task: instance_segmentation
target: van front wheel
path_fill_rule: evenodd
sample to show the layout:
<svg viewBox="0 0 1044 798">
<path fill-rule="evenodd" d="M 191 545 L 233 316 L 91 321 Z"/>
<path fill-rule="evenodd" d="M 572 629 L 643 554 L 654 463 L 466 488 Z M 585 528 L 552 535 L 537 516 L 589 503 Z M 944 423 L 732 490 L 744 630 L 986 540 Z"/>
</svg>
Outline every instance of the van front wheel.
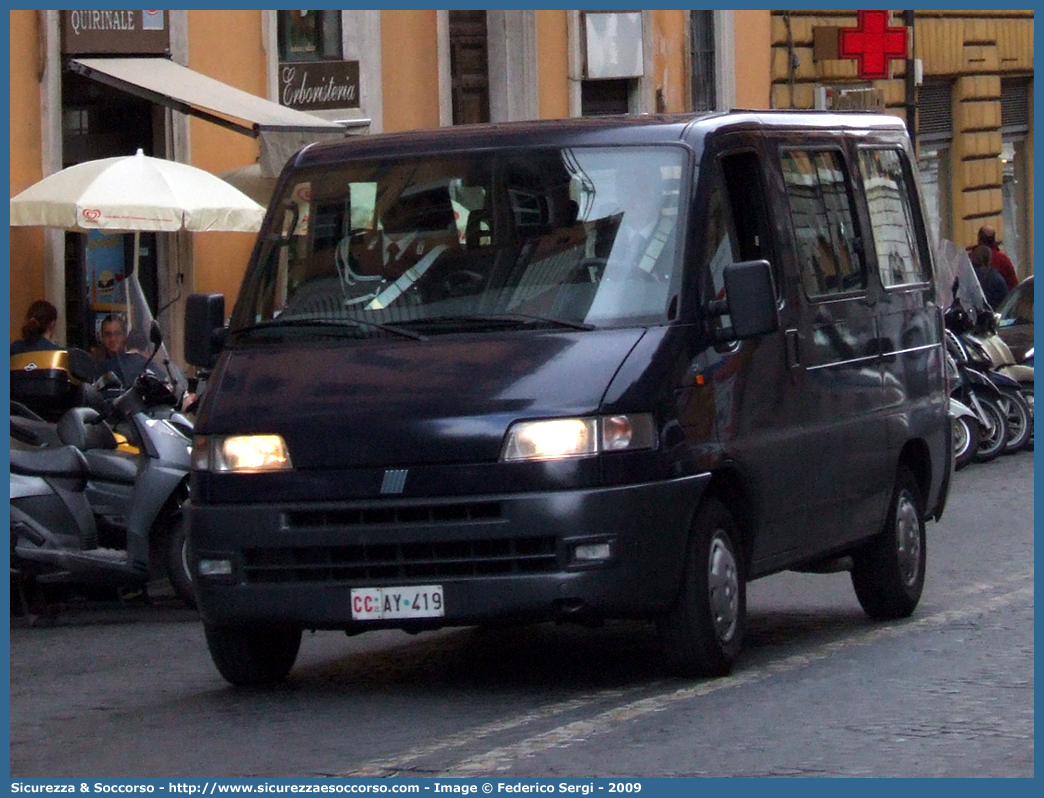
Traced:
<svg viewBox="0 0 1044 798">
<path fill-rule="evenodd" d="M 218 670 L 227 681 L 236 686 L 251 687 L 276 684 L 284 680 L 293 666 L 299 650 L 302 634 L 301 629 L 275 629 L 220 627 L 204 623 L 205 638 L 212 658 Z"/>
<path fill-rule="evenodd" d="M 727 507 L 715 498 L 703 502 L 693 523 L 681 588 L 675 603 L 660 621 L 660 632 L 667 669 L 675 675 L 687 677 L 714 677 L 728 674 L 741 649 L 746 624 L 745 583 L 743 565 L 737 546 L 738 536 L 736 524 Z"/>
<path fill-rule="evenodd" d="M 858 600 L 866 613 L 875 619 L 886 620 L 908 617 L 918 604 L 924 585 L 926 559 L 926 533 L 919 487 L 912 473 L 907 467 L 900 466 L 883 531 L 856 553 L 851 577 Z"/>
</svg>

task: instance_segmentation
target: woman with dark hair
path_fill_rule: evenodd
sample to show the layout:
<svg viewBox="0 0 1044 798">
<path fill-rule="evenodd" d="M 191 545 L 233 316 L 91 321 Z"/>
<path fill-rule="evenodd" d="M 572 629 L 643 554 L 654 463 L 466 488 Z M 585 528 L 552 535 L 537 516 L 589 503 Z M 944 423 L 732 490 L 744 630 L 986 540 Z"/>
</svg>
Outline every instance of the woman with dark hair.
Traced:
<svg viewBox="0 0 1044 798">
<path fill-rule="evenodd" d="M 22 338 L 11 343 L 11 356 L 33 351 L 50 350 L 59 350 L 64 348 L 53 342 L 58 315 L 56 307 L 51 303 L 45 300 L 37 300 L 30 305 L 22 329 Z"/>
<path fill-rule="evenodd" d="M 985 298 L 991 309 L 999 308 L 1008 292 L 1004 279 L 998 271 L 991 266 L 991 251 L 987 245 L 979 245 L 971 251 L 971 262 L 984 294 Z"/>
</svg>

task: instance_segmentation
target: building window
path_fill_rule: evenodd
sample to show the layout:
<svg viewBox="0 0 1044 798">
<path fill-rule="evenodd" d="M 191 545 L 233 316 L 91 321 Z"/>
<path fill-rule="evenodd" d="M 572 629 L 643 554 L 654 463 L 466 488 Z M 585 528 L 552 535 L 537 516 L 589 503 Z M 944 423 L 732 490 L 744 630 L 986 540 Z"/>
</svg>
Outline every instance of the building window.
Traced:
<svg viewBox="0 0 1044 798">
<path fill-rule="evenodd" d="M 641 11 L 582 11 L 583 80 L 581 84 L 581 116 L 596 116 L 626 114 L 638 105 L 638 84 L 644 73 L 645 50 L 643 17 Z"/>
<path fill-rule="evenodd" d="M 1003 140 L 1001 157 L 1003 182 L 1002 187 L 1002 247 L 1011 260 L 1019 277 L 1024 277 L 1029 271 L 1027 265 L 1031 263 L 1028 232 L 1030 223 L 1028 187 L 1030 183 L 1028 166 L 1029 162 L 1028 142 L 1030 117 L 1029 109 L 1030 83 L 1026 78 L 1007 78 L 1001 80 L 1001 117 Z"/>
<path fill-rule="evenodd" d="M 714 16 L 714 10 L 692 10 L 690 14 L 692 58 L 692 111 L 708 111 L 715 109 L 716 99 Z"/>
<path fill-rule="evenodd" d="M 280 61 L 338 60 L 342 59 L 341 38 L 341 12 L 337 10 L 324 10 L 288 11 L 282 10 L 277 12 L 279 51 Z"/>
<path fill-rule="evenodd" d="M 937 235 L 939 240 L 953 240 L 953 215 L 951 165 L 951 148 L 953 136 L 952 87 L 949 81 L 930 81 L 921 86 L 918 91 L 918 114 L 917 119 L 919 148 L 918 167 L 921 177 L 927 227 Z"/>
<path fill-rule="evenodd" d="M 449 10 L 449 21 L 452 120 L 454 125 L 490 122 L 489 61 L 487 26 L 487 12 L 483 10 Z"/>
<path fill-rule="evenodd" d="M 629 98 L 633 81 L 625 79 L 615 79 L 611 80 L 584 80 L 581 87 L 581 116 L 597 116 L 627 114 L 629 110 Z"/>
</svg>

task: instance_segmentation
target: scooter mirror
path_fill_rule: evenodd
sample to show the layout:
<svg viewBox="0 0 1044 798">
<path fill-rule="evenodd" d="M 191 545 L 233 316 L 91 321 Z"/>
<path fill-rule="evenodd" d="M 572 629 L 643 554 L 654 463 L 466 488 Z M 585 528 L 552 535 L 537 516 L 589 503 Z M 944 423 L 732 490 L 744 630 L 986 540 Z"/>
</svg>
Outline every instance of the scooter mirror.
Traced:
<svg viewBox="0 0 1044 798">
<path fill-rule="evenodd" d="M 116 373 L 112 371 L 107 371 L 96 379 L 93 385 L 97 390 L 104 390 L 121 388 L 122 384 L 120 379 Z"/>
<path fill-rule="evenodd" d="M 68 349 L 68 368 L 69 372 L 73 377 L 82 382 L 87 382 L 91 380 L 95 372 L 95 364 L 89 353 L 81 349 L 73 347 Z"/>
</svg>

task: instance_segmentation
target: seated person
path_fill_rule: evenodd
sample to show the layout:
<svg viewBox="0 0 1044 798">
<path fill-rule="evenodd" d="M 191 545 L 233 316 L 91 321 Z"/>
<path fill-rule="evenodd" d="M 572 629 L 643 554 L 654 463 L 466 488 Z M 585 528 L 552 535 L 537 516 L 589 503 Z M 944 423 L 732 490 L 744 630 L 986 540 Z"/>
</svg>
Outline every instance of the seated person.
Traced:
<svg viewBox="0 0 1044 798">
<path fill-rule="evenodd" d="M 110 371 L 116 374 L 125 387 L 130 386 L 133 382 L 145 369 L 147 358 L 139 352 L 128 350 L 126 322 L 120 314 L 109 314 L 102 320 L 100 333 L 106 356 L 98 363 L 98 374 L 102 375 Z"/>
<path fill-rule="evenodd" d="M 650 164 L 647 168 L 638 170 L 619 170 L 616 175 L 617 196 L 623 207 L 622 220 L 614 242 L 611 256 L 615 264 L 626 264 L 631 274 L 661 281 L 668 279 L 674 246 L 675 209 L 669 206 L 668 187 L 658 167 Z"/>
<path fill-rule="evenodd" d="M 58 315 L 56 307 L 51 303 L 45 300 L 37 300 L 30 305 L 23 325 L 21 338 L 11 343 L 11 356 L 28 352 L 47 350 L 59 350 L 63 348 L 53 341 L 56 329 Z"/>
</svg>

